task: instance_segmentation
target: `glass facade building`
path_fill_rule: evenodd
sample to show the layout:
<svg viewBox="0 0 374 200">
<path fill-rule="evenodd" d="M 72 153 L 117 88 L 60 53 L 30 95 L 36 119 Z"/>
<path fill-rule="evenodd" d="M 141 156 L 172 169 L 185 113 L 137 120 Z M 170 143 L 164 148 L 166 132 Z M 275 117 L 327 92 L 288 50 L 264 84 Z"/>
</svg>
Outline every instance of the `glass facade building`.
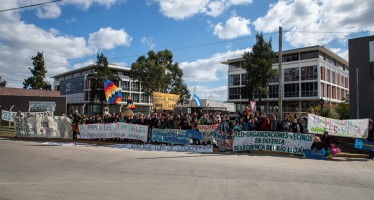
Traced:
<svg viewBox="0 0 374 200">
<path fill-rule="evenodd" d="M 101 112 L 101 105 L 90 101 L 89 97 L 92 86 L 92 80 L 88 79 L 88 75 L 95 72 L 95 65 L 90 65 L 85 67 L 84 67 L 53 76 L 54 80 L 53 87 L 54 91 L 60 91 L 61 95 L 67 97 L 67 112 L 71 114 L 74 110 L 78 110 L 82 113 L 89 114 L 97 114 Z M 118 75 L 120 79 L 117 87 L 121 88 L 122 96 L 122 101 L 116 105 L 109 105 L 109 112 L 122 112 L 126 110 L 127 101 L 127 97 L 130 96 L 133 102 L 136 107 L 136 111 L 144 114 L 148 114 L 152 105 L 152 99 L 149 95 L 145 95 L 142 91 L 142 86 L 141 82 L 132 79 L 129 75 L 130 68 L 114 65 L 109 65 L 109 67 L 113 73 Z"/>
<path fill-rule="evenodd" d="M 318 106 L 321 98 L 325 99 L 325 102 L 338 103 L 342 102 L 349 92 L 349 77 L 348 62 L 334 53 L 322 46 L 314 46 L 283 51 L 282 65 L 283 71 L 283 99 L 283 112 L 304 112 L 309 108 L 313 106 Z M 235 103 L 236 108 L 242 109 L 249 104 L 249 98 L 241 94 L 241 90 L 246 83 L 248 76 L 253 76 L 247 74 L 242 67 L 244 63 L 244 59 L 240 58 L 235 58 L 222 63 L 228 65 L 228 97 L 227 102 L 231 103 Z M 262 98 L 262 104 L 256 106 L 261 106 L 262 112 L 274 113 L 278 105 L 279 89 L 279 72 L 277 71 L 276 77 L 269 81 L 268 94 Z M 274 58 L 273 68 L 278 70 L 278 63 L 279 57 Z M 254 98 L 258 101 L 258 98 Z"/>
</svg>

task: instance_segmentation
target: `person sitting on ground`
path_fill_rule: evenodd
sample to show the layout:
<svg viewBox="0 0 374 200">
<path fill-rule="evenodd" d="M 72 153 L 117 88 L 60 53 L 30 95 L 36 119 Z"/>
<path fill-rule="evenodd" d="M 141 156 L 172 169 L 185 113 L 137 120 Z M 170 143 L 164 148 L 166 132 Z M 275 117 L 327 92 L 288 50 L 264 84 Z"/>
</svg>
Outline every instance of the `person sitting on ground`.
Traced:
<svg viewBox="0 0 374 200">
<path fill-rule="evenodd" d="M 325 145 L 317 135 L 314 139 L 314 140 L 311 147 L 312 151 L 314 149 L 320 150 L 324 149 L 327 150 L 326 146 Z"/>
<path fill-rule="evenodd" d="M 328 148 L 332 147 L 331 146 L 331 137 L 329 136 L 327 131 L 324 131 L 324 133 L 320 139 L 321 139 L 322 143 L 324 143 L 324 145 Z"/>
</svg>

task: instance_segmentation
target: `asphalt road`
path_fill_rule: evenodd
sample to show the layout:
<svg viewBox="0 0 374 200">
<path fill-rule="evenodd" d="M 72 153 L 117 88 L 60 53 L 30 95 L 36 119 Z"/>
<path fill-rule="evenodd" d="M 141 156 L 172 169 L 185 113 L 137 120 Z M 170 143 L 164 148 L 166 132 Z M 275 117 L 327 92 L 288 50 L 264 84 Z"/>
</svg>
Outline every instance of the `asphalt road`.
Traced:
<svg viewBox="0 0 374 200">
<path fill-rule="evenodd" d="M 337 199 L 374 199 L 374 161 L 365 159 L 349 158 L 336 158 L 330 161 L 311 160 L 298 156 L 291 156 L 264 154 L 206 154 L 171 152 L 157 152 L 89 147 L 49 146 L 34 142 L 13 141 L 0 139 L 0 200 L 11 199 L 65 199 L 93 200 L 98 199 L 218 199 Z"/>
</svg>

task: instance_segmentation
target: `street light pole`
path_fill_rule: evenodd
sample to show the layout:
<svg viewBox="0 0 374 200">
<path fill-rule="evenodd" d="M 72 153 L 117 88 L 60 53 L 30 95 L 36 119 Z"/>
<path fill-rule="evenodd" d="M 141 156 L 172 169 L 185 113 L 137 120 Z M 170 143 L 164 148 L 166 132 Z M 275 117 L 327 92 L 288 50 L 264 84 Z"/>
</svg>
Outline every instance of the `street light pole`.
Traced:
<svg viewBox="0 0 374 200">
<path fill-rule="evenodd" d="M 320 102 L 321 110 L 320 114 L 322 117 L 323 113 L 322 115 L 323 111 L 324 100 L 321 96 Z"/>
</svg>

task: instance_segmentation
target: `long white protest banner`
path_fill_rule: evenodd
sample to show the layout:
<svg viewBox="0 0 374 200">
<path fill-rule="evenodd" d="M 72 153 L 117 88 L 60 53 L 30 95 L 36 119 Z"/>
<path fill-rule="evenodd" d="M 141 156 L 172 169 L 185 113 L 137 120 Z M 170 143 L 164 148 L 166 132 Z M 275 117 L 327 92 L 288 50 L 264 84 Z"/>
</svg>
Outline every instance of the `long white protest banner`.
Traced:
<svg viewBox="0 0 374 200">
<path fill-rule="evenodd" d="M 116 148 L 123 148 L 137 150 L 157 151 L 169 151 L 186 152 L 205 153 L 209 153 L 213 152 L 213 145 L 162 145 L 142 144 L 114 144 L 116 145 L 111 145 L 107 147 Z"/>
<path fill-rule="evenodd" d="M 288 133 L 284 132 L 278 132 L 256 131 L 243 131 L 241 132 L 237 132 L 234 137 L 233 144 L 233 151 L 237 152 L 238 151 L 250 151 L 257 150 L 272 151 L 289 153 L 294 154 L 298 154 L 305 155 L 305 149 L 310 149 L 313 141 L 313 134 Z"/>
<path fill-rule="evenodd" d="M 36 137 L 53 138 L 57 138 L 72 139 L 72 132 L 70 119 L 66 117 L 60 116 L 49 116 L 47 117 L 14 117 L 15 125 L 15 129 L 17 137 Z"/>
<path fill-rule="evenodd" d="M 92 124 L 81 124 L 78 126 L 79 128 L 80 137 L 83 139 L 110 138 L 118 138 L 133 139 L 140 140 L 145 142 L 147 141 L 148 133 L 148 126 L 142 125 L 123 123 L 120 122 L 116 123 L 108 123 L 104 124 L 100 123 Z"/>
<path fill-rule="evenodd" d="M 309 133 L 322 134 L 323 134 L 324 131 L 328 131 L 329 135 L 345 137 L 358 138 L 367 138 L 368 131 L 369 119 L 357 119 L 339 120 L 323 117 L 316 115 L 312 114 L 308 114 L 308 129 Z"/>
</svg>

